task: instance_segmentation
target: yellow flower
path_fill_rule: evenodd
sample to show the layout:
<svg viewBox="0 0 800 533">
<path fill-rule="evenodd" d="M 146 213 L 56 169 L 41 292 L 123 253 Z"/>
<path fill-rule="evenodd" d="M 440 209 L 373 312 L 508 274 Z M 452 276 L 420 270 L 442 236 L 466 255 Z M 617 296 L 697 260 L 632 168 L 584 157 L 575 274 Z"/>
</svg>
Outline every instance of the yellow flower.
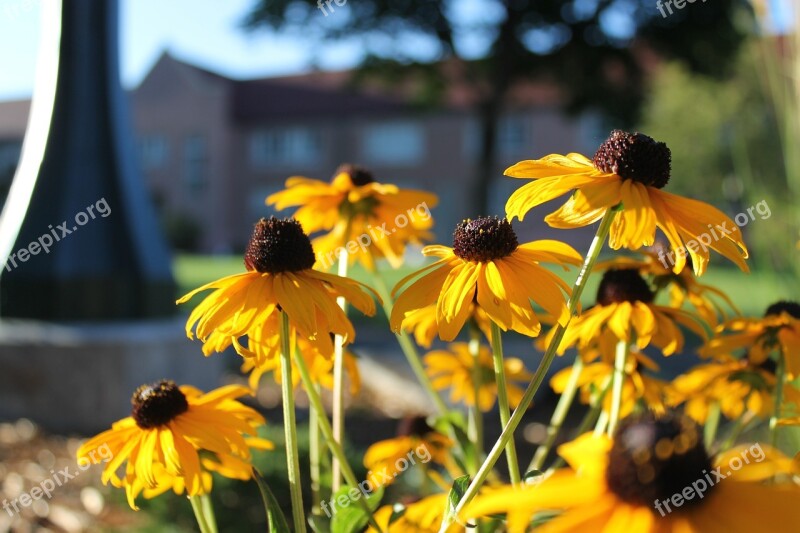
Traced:
<svg viewBox="0 0 800 533">
<path fill-rule="evenodd" d="M 712 363 L 697 366 L 672 381 L 670 392 L 670 404 L 676 406 L 685 403 L 684 412 L 699 423 L 705 423 L 711 406 L 718 404 L 723 415 L 732 420 L 738 419 L 746 410 L 762 417 L 769 416 L 773 408 L 772 391 L 775 386 L 775 374 L 766 368 L 755 366 L 746 359 L 739 360 L 726 356 L 718 356 L 719 360 Z"/>
<path fill-rule="evenodd" d="M 297 342 L 298 347 L 294 351 L 298 356 L 302 356 L 308 369 L 312 381 L 330 390 L 333 390 L 333 376 L 334 358 L 319 353 L 314 345 L 301 337 Z M 276 383 L 281 383 L 282 378 L 279 354 L 279 347 L 276 346 L 272 356 L 263 359 L 260 363 L 255 357 L 244 358 L 241 370 L 245 373 L 250 372 L 249 383 L 252 389 L 256 390 L 262 376 L 266 373 L 273 372 Z M 350 391 L 354 396 L 360 389 L 361 381 L 356 359 L 351 352 L 345 351 L 343 360 L 345 372 L 349 377 Z M 293 358 L 292 363 L 292 373 L 293 387 L 298 387 L 301 383 L 300 373 L 297 369 Z"/>
<path fill-rule="evenodd" d="M 643 257 L 639 259 L 628 257 L 616 257 L 612 260 L 600 262 L 595 265 L 594 270 L 603 271 L 610 269 L 636 269 L 644 276 L 648 277 L 657 291 L 667 289 L 669 298 L 669 307 L 681 309 L 687 301 L 694 308 L 696 313 L 708 324 L 713 327 L 718 325 L 720 317 L 724 321 L 730 319 L 728 310 L 733 310 L 735 315 L 741 314 L 739 310 L 726 294 L 720 290 L 708 285 L 698 282 L 692 269 L 684 269 L 679 273 L 675 273 L 668 266 L 662 247 L 658 242 L 655 248 L 659 251 L 640 251 Z"/>
<path fill-rule="evenodd" d="M 683 325 L 705 339 L 707 334 L 696 317 L 688 312 L 653 304 L 654 294 L 644 279 L 633 269 L 611 270 L 606 271 L 598 288 L 597 305 L 570 322 L 558 349 L 558 354 L 563 354 L 569 347 L 576 346 L 580 352 L 597 347 L 605 357 L 613 357 L 614 347 L 619 341 L 634 342 L 640 350 L 651 344 L 659 348 L 664 355 L 670 355 L 683 348 L 684 338 L 676 323 Z"/>
<path fill-rule="evenodd" d="M 749 271 L 746 261 L 748 253 L 738 226 L 722 212 L 708 204 L 662 191 L 670 178 L 671 154 L 666 145 L 640 133 L 631 134 L 616 129 L 600 147 L 592 160 L 575 153 L 564 155 L 552 154 L 538 160 L 521 161 L 505 171 L 506 176 L 536 180 L 513 192 L 506 205 L 507 218 L 519 217 L 521 221 L 529 209 L 571 192 L 571 196 L 563 206 L 544 219 L 551 227 L 570 228 L 587 226 L 599 220 L 608 209 L 621 204 L 624 209 L 614 218 L 608 242 L 613 249 L 624 247 L 634 250 L 654 243 L 657 227 L 665 234 L 672 250 L 668 256 L 675 272 L 679 272 L 685 267 L 687 252 L 698 276 L 705 272 L 711 248 L 731 260 L 744 271 Z"/>
<path fill-rule="evenodd" d="M 434 533 L 438 531 L 444 516 L 444 512 L 448 503 L 448 496 L 445 492 L 423 498 L 416 502 L 408 505 L 389 505 L 379 508 L 375 513 L 375 518 L 382 530 L 388 533 Z M 461 526 L 455 526 L 447 532 L 464 531 Z M 370 533 L 377 533 L 376 529 L 371 527 L 366 531 Z"/>
<path fill-rule="evenodd" d="M 625 417 L 632 413 L 638 402 L 642 402 L 652 411 L 657 414 L 662 414 L 666 411 L 665 403 L 668 387 L 668 383 L 644 373 L 644 368 L 653 372 L 659 372 L 659 367 L 655 362 L 640 352 L 630 352 L 626 360 L 620 408 L 620 416 Z M 581 392 L 581 402 L 589 405 L 594 392 L 606 390 L 611 382 L 614 371 L 613 361 L 602 360 L 587 365 L 583 368 L 577 382 Z M 565 368 L 554 375 L 550 383 L 554 391 L 559 394 L 563 393 L 569 380 L 572 368 Z M 606 394 L 604 398 L 603 411 L 611 413 L 612 395 Z"/>
<path fill-rule="evenodd" d="M 252 393 L 244 386 L 225 386 L 205 394 L 191 386 L 178 386 L 172 381 L 162 381 L 151 385 L 144 385 L 136 390 L 132 398 L 132 415 L 116 422 L 111 429 L 99 434 L 82 445 L 76 454 L 79 459 L 90 456 L 99 448 L 106 446 L 112 457 L 105 466 L 102 476 L 103 483 L 125 488 L 130 506 L 136 510 L 135 499 L 143 490 L 146 498 L 153 497 L 170 489 L 193 496 L 207 492 L 211 483 L 207 471 L 216 471 L 228 477 L 247 479 L 251 478 L 250 448 L 273 449 L 269 441 L 255 437 L 257 428 L 265 422 L 262 416 L 235 399 Z M 118 471 L 125 462 L 124 476 L 120 478 Z"/>
<path fill-rule="evenodd" d="M 396 479 L 408 468 L 418 463 L 426 464 L 430 462 L 444 465 L 449 462 L 448 451 L 452 445 L 452 441 L 448 438 L 427 425 L 424 418 L 419 417 L 405 420 L 399 431 L 400 435 L 394 438 L 380 441 L 371 445 L 364 454 L 363 463 L 368 470 L 367 479 L 376 487 L 388 485 Z"/>
<path fill-rule="evenodd" d="M 705 356 L 714 356 L 728 354 L 738 349 L 747 349 L 748 357 L 755 366 L 762 365 L 769 357 L 772 352 L 779 349 L 784 360 L 787 375 L 791 380 L 800 375 L 800 304 L 794 302 L 782 301 L 769 306 L 763 319 L 747 318 L 735 319 L 717 327 L 717 335 L 699 352 Z"/>
<path fill-rule="evenodd" d="M 473 303 L 482 310 L 504 331 L 510 329 L 529 336 L 537 336 L 542 327 L 530 304 L 531 299 L 564 324 L 569 320 L 569 312 L 562 292 L 570 294 L 570 287 L 556 275 L 539 265 L 539 262 L 553 262 L 557 264 L 581 264 L 582 258 L 573 248 L 561 242 L 545 240 L 519 245 L 510 223 L 503 219 L 483 217 L 461 222 L 455 229 L 453 248 L 439 245 L 423 248 L 423 254 L 441 258 L 400 281 L 394 289 L 393 294 L 399 292 L 410 280 L 424 274 L 401 293 L 392 310 L 391 326 L 394 331 L 400 331 L 411 312 L 436 304 L 436 320 L 441 340 L 450 341 L 455 338 L 470 315 Z"/>
<path fill-rule="evenodd" d="M 193 327 L 198 338 L 204 342 L 203 351 L 207 355 L 214 351 L 221 352 L 232 344 L 237 352 L 244 357 L 253 357 L 262 362 L 276 353 L 278 338 L 278 319 L 281 312 L 287 313 L 292 331 L 315 346 L 318 352 L 326 356 L 333 354 L 333 344 L 330 334 L 340 334 L 350 343 L 355 337 L 355 329 L 335 300 L 340 295 L 368 316 L 376 313 L 371 289 L 361 283 L 334 275 L 313 270 L 314 254 L 311 244 L 298 222 L 292 219 L 262 219 L 256 224 L 245 254 L 246 273 L 229 276 L 202 286 L 179 299 L 178 303 L 185 303 L 198 293 L 210 289 L 215 290 L 195 308 L 187 320 L 186 334 L 191 340 Z M 240 341 L 241 337 L 248 337 L 247 348 Z"/>
<path fill-rule="evenodd" d="M 712 462 L 703 445 L 699 428 L 687 418 L 647 416 L 623 421 L 613 441 L 607 437 L 588 434 L 560 447 L 559 452 L 572 468 L 560 470 L 538 484 L 521 489 L 507 487 L 480 496 L 464 510 L 461 517 L 475 517 L 506 513 L 509 533 L 524 533 L 537 512 L 564 511 L 536 530 L 544 533 L 582 531 L 642 533 L 727 533 L 733 531 L 787 531 L 800 520 L 800 486 L 790 482 L 776 481 L 770 484 L 760 483 L 778 473 L 791 474 L 793 469 L 790 461 L 775 450 L 757 445 L 741 449 L 735 462 L 729 454 Z M 725 479 L 716 477 L 718 471 Z"/>
<path fill-rule="evenodd" d="M 346 248 L 351 263 L 357 260 L 370 269 L 374 269 L 374 259 L 384 257 L 396 268 L 402 264 L 406 246 L 410 243 L 419 244 L 432 238 L 433 221 L 430 210 L 439 202 L 436 195 L 422 191 L 401 189 L 394 185 L 375 182 L 371 174 L 363 168 L 351 165 L 342 165 L 330 183 L 302 177 L 291 177 L 286 182 L 286 189 L 267 197 L 267 205 L 274 205 L 279 210 L 294 206 L 301 206 L 293 215 L 309 234 L 324 230 L 329 233 L 315 239 L 313 243 L 317 254 L 317 265 L 327 268 L 336 262 L 340 248 Z"/>
<path fill-rule="evenodd" d="M 408 332 L 413 332 L 415 340 L 419 345 L 426 348 L 430 348 L 434 339 L 439 335 L 439 330 L 436 311 L 437 306 L 434 304 L 409 313 L 403 322 L 404 329 Z M 471 309 L 470 316 L 480 330 L 483 332 L 487 339 L 491 339 L 491 320 L 483 309 L 471 303 Z"/>
<path fill-rule="evenodd" d="M 433 387 L 439 390 L 450 389 L 452 402 L 462 402 L 468 406 L 476 406 L 474 377 L 476 360 L 470 353 L 468 343 L 454 343 L 449 345 L 449 351 L 440 350 L 429 352 L 424 358 L 427 373 L 431 378 Z M 497 388 L 494 372 L 492 353 L 487 347 L 482 345 L 479 350 L 478 365 L 477 371 L 480 376 L 477 405 L 481 411 L 490 411 L 494 404 L 497 396 Z M 510 407 L 516 407 L 524 393 L 522 388 L 514 384 L 514 382 L 527 383 L 532 377 L 520 359 L 504 357 L 504 366 Z"/>
</svg>

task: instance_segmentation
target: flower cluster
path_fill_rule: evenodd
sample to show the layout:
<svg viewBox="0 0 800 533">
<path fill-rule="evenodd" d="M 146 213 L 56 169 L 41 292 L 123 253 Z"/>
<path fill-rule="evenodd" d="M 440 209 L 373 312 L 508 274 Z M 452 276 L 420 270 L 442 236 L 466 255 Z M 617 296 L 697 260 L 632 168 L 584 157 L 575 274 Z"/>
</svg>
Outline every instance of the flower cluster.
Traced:
<svg viewBox="0 0 800 533">
<path fill-rule="evenodd" d="M 202 531 L 215 531 L 208 503 L 196 501 L 211 490 L 212 473 L 244 480 L 252 478 L 251 449 L 269 450 L 273 444 L 257 436 L 264 417 L 237 399 L 255 391 L 263 374 L 272 374 L 281 387 L 293 529 L 304 532 L 311 513 L 315 531 L 601 531 L 664 532 L 781 529 L 800 520 L 800 467 L 782 452 L 781 427 L 800 423 L 800 305 L 786 300 L 770 306 L 762 318 L 745 318 L 725 292 L 699 281 L 708 268 L 712 249 L 746 272 L 748 252 L 737 226 L 720 209 L 667 192 L 673 156 L 667 146 L 643 134 L 614 130 L 591 158 L 574 153 L 518 162 L 505 175 L 527 181 L 509 197 L 503 217 L 478 214 L 456 225 L 451 242 L 424 246 L 421 254 L 434 259 L 387 289 L 381 268 L 403 266 L 407 253 L 432 238 L 432 217 L 406 217 L 406 224 L 367 247 L 348 246 L 356 237 L 438 201 L 434 195 L 378 182 L 370 172 L 353 164 L 340 167 L 329 182 L 294 176 L 266 202 L 280 210 L 296 206 L 293 218 L 258 220 L 245 250 L 244 272 L 205 284 L 177 300 L 180 305 L 209 290 L 187 317 L 186 336 L 201 340 L 203 354 L 235 351 L 251 386 L 232 385 L 207 393 L 164 380 L 135 391 L 132 414 L 82 446 L 79 457 L 107 442 L 114 453 L 102 479 L 126 490 L 132 508 L 138 495 L 150 498 L 169 490 L 189 495 Z M 359 483 L 344 451 L 344 393 L 358 394 L 361 381 L 348 305 L 371 317 L 378 302 L 408 362 L 430 399 L 433 415 L 408 419 L 394 438 L 374 442 L 362 457 L 369 479 Z M 559 400 L 529 465 L 520 464 L 516 431 L 555 359 L 572 362 L 548 380 Z M 594 241 L 585 256 L 560 240 L 521 241 L 511 221 L 524 219 L 536 206 L 563 196 L 567 200 L 543 220 L 553 228 L 570 229 L 599 223 Z M 304 505 L 293 396 L 300 387 L 310 402 L 312 442 L 312 507 Z M 769 440 L 758 457 L 725 475 L 738 439 L 762 425 Z M 542 353 L 535 372 L 504 352 L 503 338 L 513 334 Z M 485 415 L 495 410 L 500 420 L 498 440 L 486 451 Z M 264 495 L 272 530 L 288 529 L 281 511 Z M 697 237 L 713 227 L 734 227 L 712 243 L 695 246 Z M 576 399 L 586 405 L 581 423 L 565 423 Z M 320 256 L 338 258 L 338 275 L 320 270 Z M 599 277 L 595 297 L 580 301 L 588 278 Z M 597 262 L 606 240 L 612 249 L 632 252 Z M 320 397 L 321 387 L 333 392 L 331 422 Z M 332 455 L 330 473 L 319 471 L 323 444 Z M 348 266 L 362 264 L 367 283 L 348 277 Z M 699 346 L 700 364 L 689 364 L 686 346 Z M 502 455 L 506 457 L 508 484 L 494 467 Z M 319 502 L 348 508 L 347 520 Z M 667 251 L 676 259 L 670 269 L 657 259 Z M 573 285 L 563 279 L 578 268 Z M 661 369 L 685 368 L 679 376 Z"/>
</svg>

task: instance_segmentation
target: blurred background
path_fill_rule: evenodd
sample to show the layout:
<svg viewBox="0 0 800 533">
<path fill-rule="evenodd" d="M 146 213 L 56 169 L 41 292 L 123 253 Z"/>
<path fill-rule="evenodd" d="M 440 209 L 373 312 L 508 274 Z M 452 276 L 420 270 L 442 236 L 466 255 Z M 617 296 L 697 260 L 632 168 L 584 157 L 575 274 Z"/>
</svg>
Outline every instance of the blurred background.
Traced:
<svg viewBox="0 0 800 533">
<path fill-rule="evenodd" d="M 726 291 L 744 314 L 758 316 L 777 299 L 797 299 L 800 268 L 800 42 L 797 5 L 791 0 L 468 0 L 428 1 L 335 0 L 331 1 L 269 0 L 121 0 L 119 4 L 119 73 L 129 109 L 137 178 L 155 210 L 159 232 L 168 241 L 177 296 L 213 279 L 242 270 L 241 253 L 256 219 L 273 213 L 263 200 L 293 174 L 327 180 L 343 161 L 370 167 L 378 181 L 436 192 L 441 202 L 433 211 L 437 241 L 449 244 L 454 225 L 464 217 L 503 213 L 506 198 L 521 183 L 502 176 L 504 168 L 520 160 L 576 151 L 591 156 L 612 128 L 639 130 L 669 145 L 674 161 L 669 191 L 710 202 L 733 217 L 752 208 L 743 229 L 751 254 L 749 278 L 715 254 L 704 281 Z M 29 117 L 47 0 L 0 0 L 0 207 L 5 202 L 19 162 Z M 390 391 L 406 391 L 410 376 L 382 316 L 370 321 L 356 316 L 365 389 L 348 414 L 354 450 L 365 447 L 380 432 L 391 434 L 398 418 L 427 413 L 423 395 L 395 404 Z M 129 511 L 119 495 L 105 490 L 89 474 L 61 490 L 47 505 L 13 517 L 0 510 L 0 531 L 115 529 L 172 531 L 159 520 L 191 524 L 191 513 L 176 518 L 176 509 L 159 500 L 138 516 Z M 54 424 L 16 410 L 0 426 L 0 496 L 10 498 L 56 464 L 67 464 L 87 424 Z M 560 238 L 585 251 L 595 228 L 561 233 L 540 222 L 547 206 L 515 226 L 521 239 Z M 265 380 L 257 399 L 275 428 L 280 428 L 279 395 Z M 216 494 L 234 522 L 246 499 L 239 487 Z M 181 316 L 164 324 L 145 324 L 136 336 L 181 332 Z M 535 366 L 536 354 L 526 339 L 514 339 L 506 350 Z M 44 333 L 1 312 L 6 336 L 24 327 L 31 339 Z M 402 270 L 385 274 L 390 284 L 421 264 L 417 249 Z M 236 379 L 236 359 L 226 354 L 226 378 L 214 373 L 215 381 Z M 262 460 L 279 473 L 283 460 L 273 453 Z M 199 346 L 184 340 L 193 357 L 201 359 Z M 127 401 L 128 390 L 103 391 Z"/>
</svg>

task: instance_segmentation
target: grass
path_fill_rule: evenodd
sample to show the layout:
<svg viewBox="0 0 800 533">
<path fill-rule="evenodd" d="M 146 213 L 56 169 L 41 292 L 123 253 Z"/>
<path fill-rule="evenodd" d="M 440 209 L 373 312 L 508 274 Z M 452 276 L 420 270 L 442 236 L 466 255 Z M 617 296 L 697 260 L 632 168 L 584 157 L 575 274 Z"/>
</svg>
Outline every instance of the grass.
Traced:
<svg viewBox="0 0 800 533">
<path fill-rule="evenodd" d="M 724 259 L 717 257 L 702 280 L 703 283 L 716 287 L 724 291 L 740 309 L 744 315 L 761 316 L 770 304 L 789 297 L 790 288 L 796 286 L 796 280 L 767 271 L 755 271 L 750 274 L 744 274 L 737 269 L 724 266 Z M 174 268 L 180 295 L 221 277 L 245 271 L 241 256 L 214 256 L 182 254 L 175 257 Z M 397 270 L 389 270 L 381 274 L 390 288 L 403 277 L 414 271 L 417 267 L 405 266 Z M 591 305 L 600 276 L 590 277 L 583 299 L 584 305 Z M 367 284 L 371 284 L 371 275 L 358 265 L 351 268 L 351 277 Z M 575 274 L 573 270 L 562 275 L 570 286 L 574 281 Z"/>
</svg>

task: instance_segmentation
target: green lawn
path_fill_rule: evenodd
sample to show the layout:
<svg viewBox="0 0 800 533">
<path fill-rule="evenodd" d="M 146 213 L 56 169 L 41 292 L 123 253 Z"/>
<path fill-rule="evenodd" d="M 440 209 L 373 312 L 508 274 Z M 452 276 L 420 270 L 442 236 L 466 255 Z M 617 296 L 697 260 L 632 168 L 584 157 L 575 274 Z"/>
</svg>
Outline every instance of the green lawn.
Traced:
<svg viewBox="0 0 800 533">
<path fill-rule="evenodd" d="M 701 282 L 717 287 L 727 293 L 745 315 L 761 316 L 768 305 L 782 299 L 792 299 L 792 288 L 798 286 L 786 277 L 782 277 L 772 272 L 762 271 L 745 274 L 736 269 L 718 265 L 725 261 L 717 256 Z M 206 283 L 222 277 L 244 271 L 243 259 L 239 256 L 211 256 L 182 254 L 176 257 L 174 267 L 179 289 L 181 295 Z M 400 269 L 387 271 L 383 275 L 390 289 L 400 279 L 418 267 L 405 266 Z M 584 305 L 592 305 L 599 276 L 590 277 L 583 299 Z M 352 270 L 351 274 L 355 279 L 369 284 L 372 276 L 357 264 Z M 559 272 L 570 285 L 574 282 L 575 270 L 565 273 Z"/>
</svg>

